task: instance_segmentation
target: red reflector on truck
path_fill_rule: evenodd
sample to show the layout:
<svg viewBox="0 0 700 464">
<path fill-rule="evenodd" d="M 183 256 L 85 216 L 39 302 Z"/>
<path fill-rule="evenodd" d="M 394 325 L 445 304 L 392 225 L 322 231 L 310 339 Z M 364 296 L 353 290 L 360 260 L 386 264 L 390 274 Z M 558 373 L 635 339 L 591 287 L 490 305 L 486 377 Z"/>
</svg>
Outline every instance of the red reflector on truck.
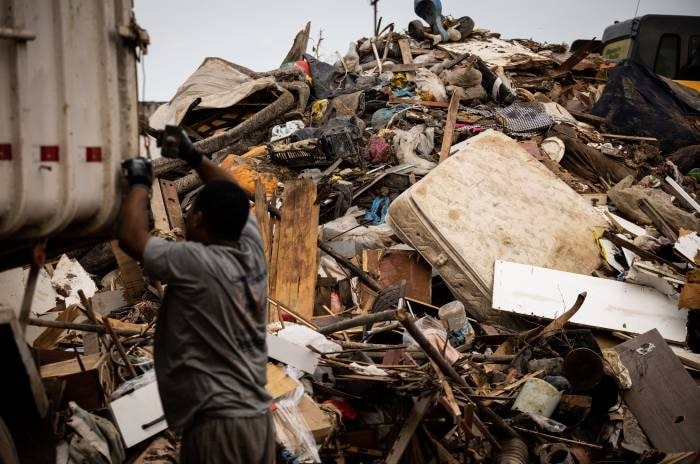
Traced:
<svg viewBox="0 0 700 464">
<path fill-rule="evenodd" d="M 12 160 L 12 148 L 11 144 L 0 144 L 0 160 Z"/>
<path fill-rule="evenodd" d="M 86 162 L 101 162 L 102 158 L 101 147 L 86 147 Z"/>
<path fill-rule="evenodd" d="M 59 162 L 59 146 L 40 146 L 40 162 Z"/>
</svg>

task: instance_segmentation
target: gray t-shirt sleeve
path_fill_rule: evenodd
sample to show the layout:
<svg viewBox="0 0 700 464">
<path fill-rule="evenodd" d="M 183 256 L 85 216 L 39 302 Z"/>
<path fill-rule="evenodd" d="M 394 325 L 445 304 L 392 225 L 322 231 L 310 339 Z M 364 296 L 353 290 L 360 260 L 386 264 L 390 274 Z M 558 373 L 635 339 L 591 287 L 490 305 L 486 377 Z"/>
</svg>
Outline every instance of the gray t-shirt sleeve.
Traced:
<svg viewBox="0 0 700 464">
<path fill-rule="evenodd" d="M 144 250 L 143 259 L 144 268 L 149 276 L 166 283 L 173 283 L 184 282 L 192 275 L 198 273 L 201 265 L 201 260 L 197 258 L 197 253 L 195 249 L 197 245 L 192 242 L 177 242 L 167 241 L 158 237 L 151 237 L 147 242 Z"/>
</svg>

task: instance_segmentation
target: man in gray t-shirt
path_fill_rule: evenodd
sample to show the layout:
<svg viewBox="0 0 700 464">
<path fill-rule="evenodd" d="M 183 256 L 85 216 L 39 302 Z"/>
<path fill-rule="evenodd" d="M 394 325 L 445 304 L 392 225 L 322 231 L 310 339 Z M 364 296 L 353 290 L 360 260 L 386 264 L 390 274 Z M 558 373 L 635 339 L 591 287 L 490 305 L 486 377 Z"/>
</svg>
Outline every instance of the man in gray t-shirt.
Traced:
<svg viewBox="0 0 700 464">
<path fill-rule="evenodd" d="M 274 461 L 274 432 L 269 408 L 271 399 L 265 389 L 267 353 L 265 341 L 267 313 L 267 267 L 257 223 L 249 211 L 248 197 L 222 169 L 196 152 L 185 135 L 180 136 L 180 156 L 188 161 L 205 183 L 186 219 L 187 242 L 171 242 L 149 236 L 147 218 L 148 194 L 152 178 L 145 160 L 137 158 L 125 163 L 126 174 L 132 187 L 125 198 L 121 214 L 120 246 L 133 257 L 142 261 L 147 275 L 168 285 L 158 315 L 155 340 L 155 368 L 162 402 L 169 426 L 183 434 L 181 458 L 182 464 L 207 462 L 266 464 Z"/>
</svg>

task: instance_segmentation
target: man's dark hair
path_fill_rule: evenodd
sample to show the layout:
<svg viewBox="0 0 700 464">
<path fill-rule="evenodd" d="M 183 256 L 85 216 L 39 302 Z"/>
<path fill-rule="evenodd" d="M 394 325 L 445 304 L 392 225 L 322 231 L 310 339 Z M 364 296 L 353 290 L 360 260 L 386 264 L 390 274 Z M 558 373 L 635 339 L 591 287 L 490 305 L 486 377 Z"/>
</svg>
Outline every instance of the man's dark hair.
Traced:
<svg viewBox="0 0 700 464">
<path fill-rule="evenodd" d="M 239 239 L 242 230 L 248 218 L 249 210 L 249 201 L 244 190 L 234 183 L 227 181 L 214 181 L 206 184 L 197 197 L 193 209 L 203 212 L 204 225 L 211 235 L 220 240 L 235 241 Z"/>
</svg>

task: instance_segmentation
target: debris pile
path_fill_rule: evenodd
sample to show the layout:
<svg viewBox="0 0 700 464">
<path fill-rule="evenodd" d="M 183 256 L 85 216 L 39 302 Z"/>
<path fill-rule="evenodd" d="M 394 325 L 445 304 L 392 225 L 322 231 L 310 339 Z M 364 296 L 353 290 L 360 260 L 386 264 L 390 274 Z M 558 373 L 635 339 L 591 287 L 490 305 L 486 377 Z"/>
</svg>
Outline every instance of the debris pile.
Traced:
<svg viewBox="0 0 700 464">
<path fill-rule="evenodd" d="M 403 35 L 391 25 L 350 45 L 348 52 L 332 65 L 306 53 L 309 25 L 298 34 L 280 69 L 259 73 L 218 58 L 209 58 L 185 81 L 171 101 L 157 109 L 142 132 L 154 135 L 167 124 L 182 125 L 200 150 L 222 166 L 249 194 L 269 261 L 268 390 L 273 397 L 280 462 L 499 463 L 686 462 L 700 449 L 700 394 L 695 381 L 700 370 L 700 279 L 697 269 L 700 96 L 631 62 L 610 63 L 582 48 L 572 54 L 564 46 L 500 38 L 499 34 L 476 28 L 470 17 L 454 19 L 416 8 L 431 27 L 414 20 Z M 69 415 L 59 451 L 118 463 L 125 459 L 120 436 L 134 462 L 171 462 L 179 443 L 164 421 L 152 368 L 152 335 L 164 289 L 112 243 L 73 253 L 44 276 L 49 295 L 36 302 L 30 332 L 53 409 Z M 151 204 L 154 234 L 176 241 L 184 238 L 183 212 L 189 210 L 202 182 L 183 162 L 159 157 Z M 91 431 L 102 437 L 99 443 L 85 437 Z M 155 150 L 155 139 L 146 136 L 148 150 Z M 53 308 L 56 295 L 64 306 Z"/>
</svg>

